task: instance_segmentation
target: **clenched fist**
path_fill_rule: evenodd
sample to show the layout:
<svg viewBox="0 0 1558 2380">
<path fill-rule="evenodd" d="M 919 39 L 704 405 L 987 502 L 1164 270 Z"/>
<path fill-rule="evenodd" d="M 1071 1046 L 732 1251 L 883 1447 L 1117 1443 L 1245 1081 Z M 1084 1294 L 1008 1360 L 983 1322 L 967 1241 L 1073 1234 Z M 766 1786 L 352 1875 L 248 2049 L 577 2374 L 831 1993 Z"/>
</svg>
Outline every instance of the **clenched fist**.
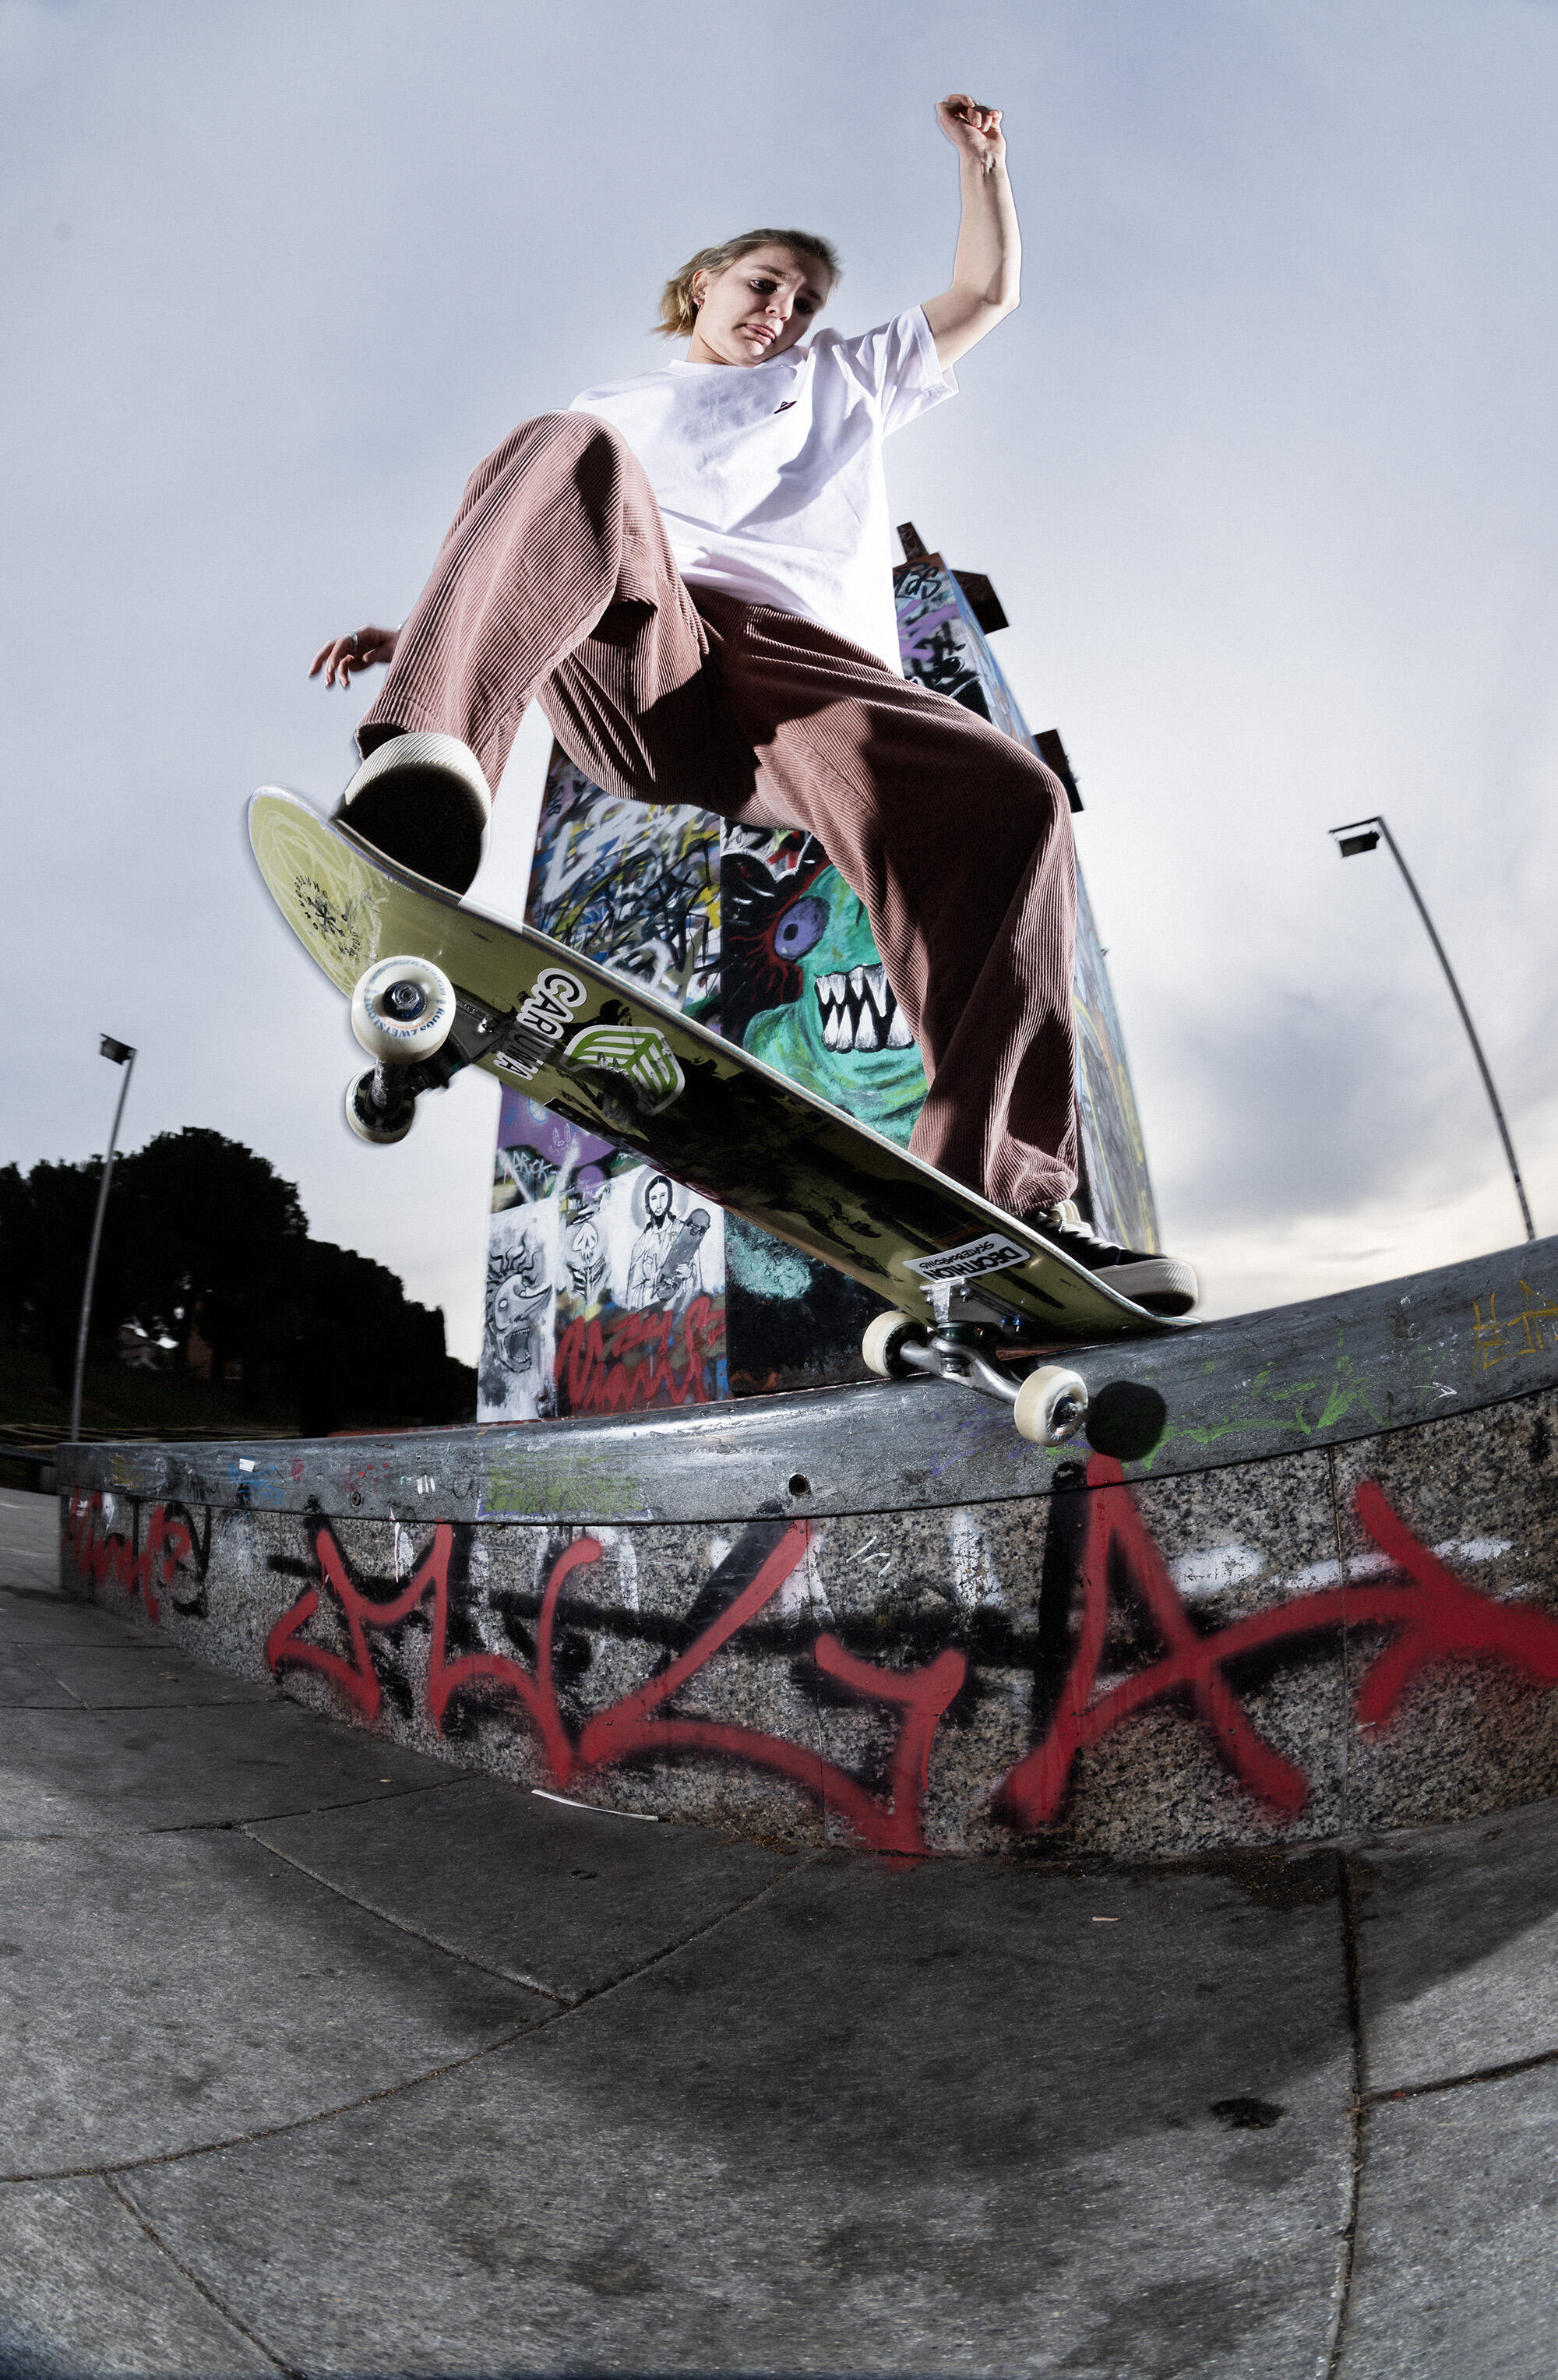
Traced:
<svg viewBox="0 0 1558 2380">
<path fill-rule="evenodd" d="M 982 105 L 967 94 L 951 94 L 937 104 L 937 115 L 943 131 L 960 152 L 987 173 L 1005 158 L 1005 142 L 1001 128 L 1002 110 Z"/>
</svg>

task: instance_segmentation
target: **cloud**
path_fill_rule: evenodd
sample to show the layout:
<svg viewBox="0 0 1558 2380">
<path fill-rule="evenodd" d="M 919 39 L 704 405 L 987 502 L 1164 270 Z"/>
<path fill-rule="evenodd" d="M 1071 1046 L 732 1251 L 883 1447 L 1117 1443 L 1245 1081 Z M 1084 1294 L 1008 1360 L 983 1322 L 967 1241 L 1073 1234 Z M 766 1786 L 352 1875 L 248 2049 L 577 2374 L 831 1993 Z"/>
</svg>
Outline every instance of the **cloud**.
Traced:
<svg viewBox="0 0 1558 2380">
<path fill-rule="evenodd" d="M 104 1028 L 140 1044 L 130 1137 L 196 1122 L 232 1132 L 298 1181 L 314 1230 L 393 1265 L 474 1353 L 494 1092 L 458 1084 L 396 1153 L 361 1150 L 335 1120 L 353 1051 L 344 1021 L 260 895 L 241 843 L 242 799 L 267 780 L 331 799 L 347 774 L 353 705 L 306 685 L 303 664 L 326 632 L 408 608 L 470 465 L 517 419 L 643 364 L 658 282 L 693 247 L 750 219 L 811 222 L 844 247 L 843 321 L 862 325 L 943 283 L 953 249 L 955 176 L 929 113 L 939 90 L 977 85 L 1005 105 L 1029 257 L 1024 309 L 963 369 L 964 395 L 890 449 L 895 506 L 960 563 L 991 573 L 1013 622 L 1001 652 L 1033 723 L 1062 725 L 1089 801 L 1078 836 L 1134 1061 L 1166 1229 L 1229 1294 L 1265 1302 L 1377 1261 L 1440 1261 L 1511 1234 L 1496 1144 L 1418 924 L 1380 860 L 1337 867 L 1325 828 L 1383 807 L 1434 906 L 1506 1098 L 1540 1217 L 1558 1220 L 1550 985 L 1558 752 L 1551 664 L 1558 611 L 1549 395 L 1558 357 L 1550 126 L 1558 91 L 1558 21 L 1514 0 L 1418 0 L 1402 6 L 1004 0 L 942 22 L 871 1 L 766 12 L 487 0 L 341 7 L 13 2 L 0 10 L 0 199 L 6 232 L 0 484 L 13 568 L 1 593 L 13 1001 L 1 1156 L 78 1156 L 102 1144 L 112 1088 L 94 1053 Z M 482 899 L 517 911 L 545 733 L 530 725 L 512 764 Z"/>
</svg>

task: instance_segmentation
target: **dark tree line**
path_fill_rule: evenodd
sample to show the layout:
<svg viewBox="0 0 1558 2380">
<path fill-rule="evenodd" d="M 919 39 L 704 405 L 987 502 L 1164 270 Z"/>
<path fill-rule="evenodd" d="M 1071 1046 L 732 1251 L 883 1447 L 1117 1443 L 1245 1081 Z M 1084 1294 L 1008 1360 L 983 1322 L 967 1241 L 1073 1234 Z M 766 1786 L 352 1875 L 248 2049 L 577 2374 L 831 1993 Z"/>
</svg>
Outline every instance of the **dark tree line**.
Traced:
<svg viewBox="0 0 1558 2380">
<path fill-rule="evenodd" d="M 443 1314 L 409 1301 L 390 1269 L 348 1250 L 310 1238 L 296 1188 L 252 1151 L 212 1130 L 191 1127 L 161 1135 L 115 1163 L 93 1302 L 93 1354 L 116 1351 L 123 1325 L 133 1324 L 152 1342 L 172 1342 L 161 1355 L 168 1368 L 225 1383 L 235 1402 L 259 1410 L 291 1409 L 308 1436 L 345 1427 L 469 1420 L 475 1410 L 475 1372 L 446 1355 Z M 0 1340 L 45 1355 L 56 1388 L 68 1389 L 91 1219 L 102 1175 L 101 1159 L 77 1164 L 39 1162 L 25 1177 L 15 1165 L 0 1168 Z"/>
</svg>

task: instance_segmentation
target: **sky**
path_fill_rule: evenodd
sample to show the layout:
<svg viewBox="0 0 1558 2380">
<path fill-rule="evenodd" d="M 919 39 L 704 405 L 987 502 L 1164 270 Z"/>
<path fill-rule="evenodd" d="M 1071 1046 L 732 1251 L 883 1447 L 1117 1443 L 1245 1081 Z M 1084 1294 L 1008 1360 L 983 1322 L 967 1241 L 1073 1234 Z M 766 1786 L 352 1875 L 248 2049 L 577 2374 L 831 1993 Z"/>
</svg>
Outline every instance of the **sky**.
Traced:
<svg viewBox="0 0 1558 2380">
<path fill-rule="evenodd" d="M 962 393 L 887 448 L 894 516 L 995 585 L 1013 624 L 995 649 L 1032 725 L 1060 727 L 1087 801 L 1077 835 L 1131 1057 L 1166 1245 L 1198 1264 L 1213 1315 L 1314 1296 L 1512 1245 L 1522 1227 L 1486 1099 L 1430 947 L 1386 854 L 1339 863 L 1327 828 L 1382 809 L 1429 901 L 1488 1052 L 1541 1232 L 1558 1230 L 1553 888 L 1558 850 L 1558 475 L 1552 426 L 1558 347 L 1558 6 L 1529 0 L 988 0 L 930 13 L 861 0 L 773 0 L 762 11 L 662 0 L 0 0 L 0 621 L 11 1026 L 0 1060 L 0 1162 L 84 1157 L 104 1146 L 118 1077 L 96 1052 L 102 1031 L 138 1046 L 126 1143 L 192 1123 L 240 1138 L 298 1184 L 312 1231 L 384 1262 L 446 1317 L 453 1352 L 476 1356 L 497 1086 L 461 1080 L 392 1152 L 351 1141 L 339 1105 L 358 1059 L 344 1011 L 269 905 L 247 856 L 242 804 L 264 782 L 332 804 L 348 777 L 361 695 L 323 694 L 304 671 L 325 637 L 410 608 L 470 467 L 518 420 L 663 356 L 648 334 L 662 281 L 696 248 L 754 223 L 800 224 L 836 240 L 846 269 L 828 320 L 858 331 L 945 286 L 956 230 L 956 165 L 932 109 L 953 89 L 1003 107 L 1026 249 L 1023 307 L 959 368 Z M 515 746 L 475 901 L 518 916 L 549 735 L 532 716 Z"/>
</svg>

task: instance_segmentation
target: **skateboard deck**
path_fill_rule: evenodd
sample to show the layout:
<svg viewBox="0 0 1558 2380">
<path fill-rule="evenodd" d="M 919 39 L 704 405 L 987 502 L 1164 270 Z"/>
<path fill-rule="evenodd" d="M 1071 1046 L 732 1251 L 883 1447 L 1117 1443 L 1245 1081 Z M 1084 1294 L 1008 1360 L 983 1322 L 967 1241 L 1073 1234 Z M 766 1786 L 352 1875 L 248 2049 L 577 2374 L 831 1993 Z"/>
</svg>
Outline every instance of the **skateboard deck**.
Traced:
<svg viewBox="0 0 1558 2380">
<path fill-rule="evenodd" d="M 996 1329 L 1004 1340 L 1030 1349 L 1172 1329 L 982 1198 L 786 1078 L 741 1049 L 542 933 L 489 917 L 380 856 L 351 831 L 286 791 L 263 788 L 249 803 L 249 833 L 261 873 L 283 917 L 323 973 L 348 999 L 367 969 L 388 957 L 413 956 L 441 967 L 456 990 L 456 1019 L 438 1058 L 405 1071 L 413 1088 L 432 1088 L 467 1065 L 477 1064 L 578 1126 L 649 1160 L 677 1181 L 855 1280 L 917 1321 L 946 1320 L 950 1286 L 955 1313 Z"/>
</svg>

